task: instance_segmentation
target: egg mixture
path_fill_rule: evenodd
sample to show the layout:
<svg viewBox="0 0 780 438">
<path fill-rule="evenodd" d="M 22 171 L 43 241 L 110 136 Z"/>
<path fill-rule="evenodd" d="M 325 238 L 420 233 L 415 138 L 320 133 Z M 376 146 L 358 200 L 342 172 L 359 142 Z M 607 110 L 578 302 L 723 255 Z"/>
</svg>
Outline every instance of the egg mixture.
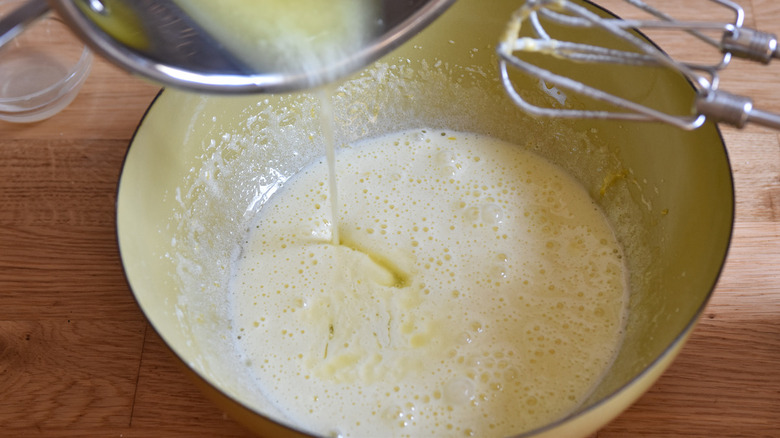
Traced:
<svg viewBox="0 0 780 438">
<path fill-rule="evenodd" d="M 582 186 L 555 165 L 515 145 L 476 134 L 422 128 L 371 139 L 339 149 L 336 162 L 338 190 L 337 218 L 331 210 L 328 166 L 325 159 L 311 164 L 285 183 L 262 207 L 240 251 L 230 289 L 236 342 L 264 394 L 298 427 L 321 435 L 345 437 L 459 436 L 500 437 L 520 433 L 564 416 L 582 402 L 612 362 L 622 338 L 627 295 L 621 250 L 605 217 Z"/>
</svg>

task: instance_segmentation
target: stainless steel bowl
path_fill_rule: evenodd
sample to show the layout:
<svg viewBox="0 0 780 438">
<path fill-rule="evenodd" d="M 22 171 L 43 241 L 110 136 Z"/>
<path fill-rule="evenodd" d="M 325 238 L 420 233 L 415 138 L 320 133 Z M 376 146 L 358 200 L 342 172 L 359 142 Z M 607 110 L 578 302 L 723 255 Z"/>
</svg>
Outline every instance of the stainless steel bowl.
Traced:
<svg viewBox="0 0 780 438">
<path fill-rule="evenodd" d="M 306 1 L 302 2 L 272 1 L 261 2 L 247 1 L 218 2 L 194 0 L 51 0 L 48 4 L 98 53 L 126 70 L 160 83 L 186 89 L 222 93 L 251 93 L 287 91 L 315 86 L 350 74 L 382 56 L 418 32 L 446 9 L 455 0 L 413 0 L 409 1 L 365 0 Z M 28 0 L 16 13 L 0 21 L 0 46 L 23 30 L 27 24 L 48 11 L 47 0 Z"/>
</svg>

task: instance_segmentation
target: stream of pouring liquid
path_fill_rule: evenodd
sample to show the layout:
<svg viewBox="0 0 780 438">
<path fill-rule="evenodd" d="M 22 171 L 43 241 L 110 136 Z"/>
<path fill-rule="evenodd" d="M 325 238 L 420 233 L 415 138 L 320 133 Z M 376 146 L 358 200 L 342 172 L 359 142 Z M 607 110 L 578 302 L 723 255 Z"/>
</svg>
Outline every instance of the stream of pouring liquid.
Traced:
<svg viewBox="0 0 780 438">
<path fill-rule="evenodd" d="M 340 244 L 338 213 L 338 196 L 335 151 L 335 143 L 334 120 L 332 105 L 330 99 L 331 94 L 329 87 L 324 87 L 319 90 L 317 94 L 320 101 L 320 111 L 319 118 L 325 146 L 326 157 L 328 165 L 329 179 L 329 193 L 331 212 L 331 242 L 334 246 Z"/>
</svg>

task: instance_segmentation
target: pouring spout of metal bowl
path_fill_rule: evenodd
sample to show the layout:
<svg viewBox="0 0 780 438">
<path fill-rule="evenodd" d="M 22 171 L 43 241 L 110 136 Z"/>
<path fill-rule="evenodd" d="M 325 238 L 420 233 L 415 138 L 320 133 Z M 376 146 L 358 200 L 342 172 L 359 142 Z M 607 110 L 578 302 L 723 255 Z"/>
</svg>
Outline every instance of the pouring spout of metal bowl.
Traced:
<svg viewBox="0 0 780 438">
<path fill-rule="evenodd" d="M 526 0 L 514 14 L 497 49 L 500 59 L 500 68 L 503 84 L 515 103 L 527 112 L 538 116 L 580 119 L 599 119 L 664 122 L 687 130 L 698 128 L 708 120 L 742 128 L 750 122 L 780 131 L 780 115 L 756 109 L 749 97 L 732 94 L 719 88 L 719 73 L 736 57 L 767 64 L 780 56 L 777 36 L 744 26 L 744 11 L 739 5 L 728 0 L 703 0 L 703 6 L 721 8 L 733 17 L 730 21 L 714 22 L 679 20 L 641 0 L 624 0 L 630 9 L 643 15 L 638 19 L 626 19 L 596 13 L 568 0 Z M 596 86 L 577 79 L 578 71 L 594 68 L 656 68 L 679 72 L 689 80 L 697 91 L 688 108 L 682 108 L 680 114 L 660 111 L 638 99 L 631 99 L 606 89 L 610 84 Z M 650 30 L 676 32 L 678 36 L 689 36 L 704 47 L 715 48 L 714 62 L 705 64 L 672 58 L 637 32 Z M 578 96 L 588 103 L 578 107 L 564 106 L 559 99 L 542 104 L 529 102 L 512 84 L 512 71 L 538 78 L 547 89 Z M 569 36 L 569 40 L 558 38 L 558 33 Z M 570 35 L 579 35 L 578 40 L 571 40 Z"/>
<path fill-rule="evenodd" d="M 14 38 L 28 24 L 51 9 L 56 10 L 72 29 L 98 53 L 128 71 L 162 84 L 197 91 L 228 94 L 278 92 L 307 88 L 329 82 L 354 72 L 382 56 L 414 35 L 441 14 L 455 0 L 419 0 L 403 1 L 381 0 L 349 0 L 288 2 L 284 0 L 214 2 L 209 0 L 43 0 L 30 0 L 13 13 L 0 20 L 0 46 Z"/>
</svg>

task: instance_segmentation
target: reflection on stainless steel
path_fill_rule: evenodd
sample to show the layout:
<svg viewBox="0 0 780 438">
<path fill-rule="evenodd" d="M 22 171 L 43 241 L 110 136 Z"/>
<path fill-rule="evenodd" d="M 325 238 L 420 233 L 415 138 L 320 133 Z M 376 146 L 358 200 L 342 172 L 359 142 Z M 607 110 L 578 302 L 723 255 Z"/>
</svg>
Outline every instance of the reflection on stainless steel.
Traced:
<svg viewBox="0 0 780 438">
<path fill-rule="evenodd" d="M 446 9 L 455 0 L 375 0 L 371 15 L 366 16 L 367 23 L 355 23 L 368 30 L 366 38 L 339 56 L 331 57 L 315 68 L 282 65 L 271 62 L 261 63 L 248 61 L 225 40 L 186 11 L 187 7 L 175 0 L 50 0 L 50 4 L 85 41 L 98 53 L 131 72 L 165 84 L 194 90 L 227 93 L 271 92 L 295 90 L 320 84 L 351 73 L 384 55 L 422 29 Z M 2 33 L 9 40 L 30 20 L 48 11 L 46 0 L 29 0 L 20 9 L 20 14 L 0 20 L 0 30 L 11 29 Z"/>
</svg>

